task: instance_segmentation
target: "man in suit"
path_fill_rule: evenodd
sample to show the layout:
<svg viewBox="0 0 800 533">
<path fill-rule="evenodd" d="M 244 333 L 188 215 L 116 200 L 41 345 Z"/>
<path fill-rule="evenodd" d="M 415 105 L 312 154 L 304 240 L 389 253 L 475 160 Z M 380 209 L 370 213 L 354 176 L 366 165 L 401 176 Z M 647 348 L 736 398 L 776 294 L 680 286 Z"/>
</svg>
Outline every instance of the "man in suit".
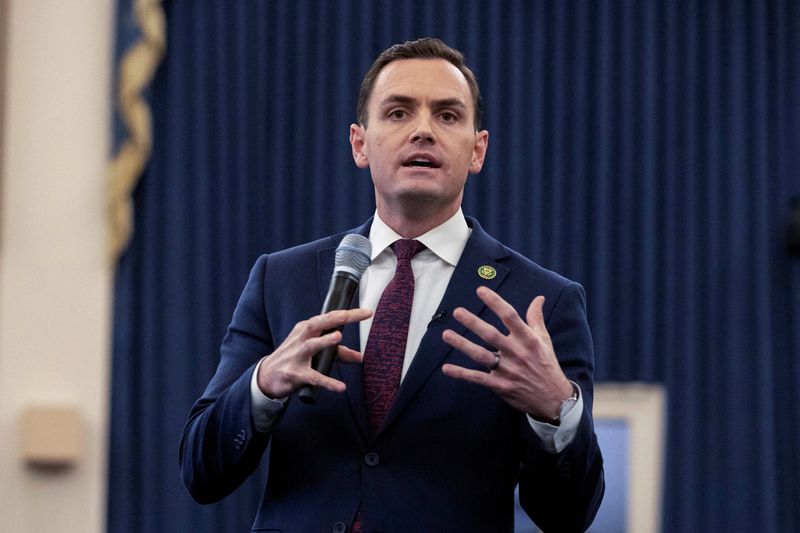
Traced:
<svg viewBox="0 0 800 533">
<path fill-rule="evenodd" d="M 584 531 L 594 518 L 604 491 L 602 460 L 591 417 L 593 346 L 585 315 L 585 297 L 581 286 L 542 268 L 493 239 L 460 209 L 467 175 L 480 172 L 488 145 L 488 132 L 480 129 L 480 91 L 460 52 L 433 38 L 393 45 L 378 57 L 361 85 L 357 123 L 350 126 L 350 140 L 356 166 L 370 169 L 375 190 L 376 214 L 367 224 L 348 232 L 370 237 L 373 261 L 360 281 L 358 309 L 319 314 L 333 268 L 334 252 L 345 233 L 258 258 L 223 341 L 219 369 L 190 413 L 181 445 L 181 465 L 186 488 L 203 504 L 224 498 L 254 471 L 269 444 L 269 479 L 252 531 L 513 531 L 514 488 L 519 483 L 521 505 L 543 531 Z M 312 370 L 311 359 L 321 348 L 340 344 L 330 377 Z M 322 390 L 315 406 L 298 401 L 292 394 L 307 384 Z M 400 326 L 385 322 L 406 305 Z"/>
</svg>

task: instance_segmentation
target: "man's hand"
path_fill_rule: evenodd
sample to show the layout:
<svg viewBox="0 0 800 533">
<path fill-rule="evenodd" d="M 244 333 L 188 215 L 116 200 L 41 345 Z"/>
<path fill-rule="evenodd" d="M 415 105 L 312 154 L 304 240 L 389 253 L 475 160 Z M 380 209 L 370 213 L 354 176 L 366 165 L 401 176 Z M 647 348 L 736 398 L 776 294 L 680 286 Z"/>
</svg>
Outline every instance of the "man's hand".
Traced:
<svg viewBox="0 0 800 533">
<path fill-rule="evenodd" d="M 343 335 L 337 330 L 322 336 L 323 332 L 337 328 L 346 324 L 360 321 L 370 317 L 373 311 L 367 309 L 335 310 L 297 323 L 283 343 L 271 354 L 264 359 L 260 366 L 257 381 L 259 389 L 270 398 L 277 399 L 286 397 L 303 386 L 310 385 L 323 388 L 335 392 L 344 392 L 346 388 L 344 383 L 319 373 L 311 368 L 311 361 L 314 355 L 322 349 L 339 343 Z M 339 346 L 337 356 L 341 361 L 361 363 L 363 357 L 361 353 L 343 346 Z"/>
<path fill-rule="evenodd" d="M 491 389 L 513 407 L 536 418 L 552 419 L 560 415 L 561 402 L 572 395 L 572 387 L 558 363 L 549 334 L 545 326 L 542 311 L 544 296 L 538 296 L 531 301 L 524 321 L 512 306 L 496 293 L 485 287 L 479 287 L 477 293 L 480 299 L 497 315 L 508 330 L 506 335 L 464 308 L 457 308 L 453 315 L 459 322 L 497 350 L 490 351 L 449 330 L 443 331 L 443 340 L 478 363 L 490 369 L 489 373 L 449 364 L 443 365 L 442 370 L 445 375 L 485 386 Z"/>
</svg>

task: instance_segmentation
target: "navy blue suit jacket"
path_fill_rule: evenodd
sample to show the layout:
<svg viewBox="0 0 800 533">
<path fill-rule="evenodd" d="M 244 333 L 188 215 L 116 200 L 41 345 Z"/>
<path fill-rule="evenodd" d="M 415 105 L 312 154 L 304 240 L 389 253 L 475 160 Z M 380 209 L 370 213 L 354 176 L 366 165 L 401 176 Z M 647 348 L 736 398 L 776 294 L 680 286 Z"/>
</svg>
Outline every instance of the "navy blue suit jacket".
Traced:
<svg viewBox="0 0 800 533">
<path fill-rule="evenodd" d="M 253 472 L 270 443 L 269 480 L 252 531 L 309 532 L 339 530 L 351 524 L 361 504 L 369 531 L 496 532 L 513 530 L 513 492 L 519 482 L 521 506 L 544 531 L 583 531 L 593 519 L 604 493 L 602 461 L 591 418 L 592 397 L 593 345 L 585 314 L 585 296 L 581 286 L 535 264 L 489 236 L 474 219 L 467 219 L 473 231 L 438 309 L 449 313 L 431 322 L 385 422 L 373 437 L 369 433 L 359 364 L 336 362 L 330 374 L 348 385 L 344 395 L 321 391 L 316 405 L 311 406 L 291 398 L 270 434 L 256 433 L 251 416 L 250 381 L 256 363 L 281 343 L 296 323 L 319 313 L 333 271 L 335 250 L 344 233 L 259 258 L 253 268 L 222 345 L 220 365 L 205 392 L 191 410 L 180 448 L 182 474 L 187 488 L 197 501 L 208 504 L 226 496 Z M 585 406 L 576 438 L 560 455 L 543 451 L 526 417 L 488 389 L 445 376 L 440 369 L 444 362 L 485 370 L 441 340 L 442 330 L 449 328 L 485 345 L 452 318 L 452 310 L 461 305 L 504 330 L 501 322 L 479 301 L 474 290 L 482 284 L 496 291 L 524 316 L 530 301 L 538 294 L 546 297 L 543 313 L 559 361 L 567 377 L 580 385 Z M 357 323 L 344 327 L 343 345 L 360 349 Z M 481 279 L 477 269 L 488 264 L 498 271 L 494 280 Z M 367 234 L 370 222 L 350 232 Z"/>
</svg>

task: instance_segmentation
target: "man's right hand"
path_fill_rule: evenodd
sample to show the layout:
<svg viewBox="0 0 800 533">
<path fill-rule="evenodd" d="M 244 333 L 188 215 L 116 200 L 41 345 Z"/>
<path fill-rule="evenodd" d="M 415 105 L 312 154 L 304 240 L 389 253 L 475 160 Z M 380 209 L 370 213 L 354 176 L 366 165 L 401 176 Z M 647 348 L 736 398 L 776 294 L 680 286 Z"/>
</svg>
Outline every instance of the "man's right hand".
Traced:
<svg viewBox="0 0 800 533">
<path fill-rule="evenodd" d="M 360 321 L 369 318 L 373 312 L 367 309 L 335 310 L 297 323 L 283 343 L 261 362 L 257 378 L 258 387 L 267 396 L 274 399 L 287 397 L 305 385 L 320 387 L 335 392 L 344 392 L 346 388 L 344 383 L 311 369 L 311 361 L 314 355 L 325 347 L 335 345 L 341 341 L 342 335 L 338 330 L 322 335 L 325 331 L 334 330 L 346 324 Z M 360 363 L 363 358 L 362 353 L 339 345 L 337 357 L 344 362 Z"/>
</svg>

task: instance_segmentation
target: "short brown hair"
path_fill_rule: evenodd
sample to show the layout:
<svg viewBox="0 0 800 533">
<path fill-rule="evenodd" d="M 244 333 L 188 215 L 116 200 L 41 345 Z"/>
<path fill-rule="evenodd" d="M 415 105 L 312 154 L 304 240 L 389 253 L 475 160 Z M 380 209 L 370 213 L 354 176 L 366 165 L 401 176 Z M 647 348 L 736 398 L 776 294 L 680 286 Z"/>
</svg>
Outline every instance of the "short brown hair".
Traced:
<svg viewBox="0 0 800 533">
<path fill-rule="evenodd" d="M 463 53 L 449 46 L 439 39 L 427 37 L 394 45 L 382 52 L 371 65 L 362 82 L 359 94 L 356 112 L 358 122 L 366 127 L 368 116 L 367 104 L 376 79 L 383 68 L 393 61 L 403 59 L 444 59 L 454 65 L 465 77 L 470 89 L 473 98 L 474 116 L 474 125 L 476 131 L 480 130 L 483 107 L 477 79 L 465 62 Z"/>
</svg>

